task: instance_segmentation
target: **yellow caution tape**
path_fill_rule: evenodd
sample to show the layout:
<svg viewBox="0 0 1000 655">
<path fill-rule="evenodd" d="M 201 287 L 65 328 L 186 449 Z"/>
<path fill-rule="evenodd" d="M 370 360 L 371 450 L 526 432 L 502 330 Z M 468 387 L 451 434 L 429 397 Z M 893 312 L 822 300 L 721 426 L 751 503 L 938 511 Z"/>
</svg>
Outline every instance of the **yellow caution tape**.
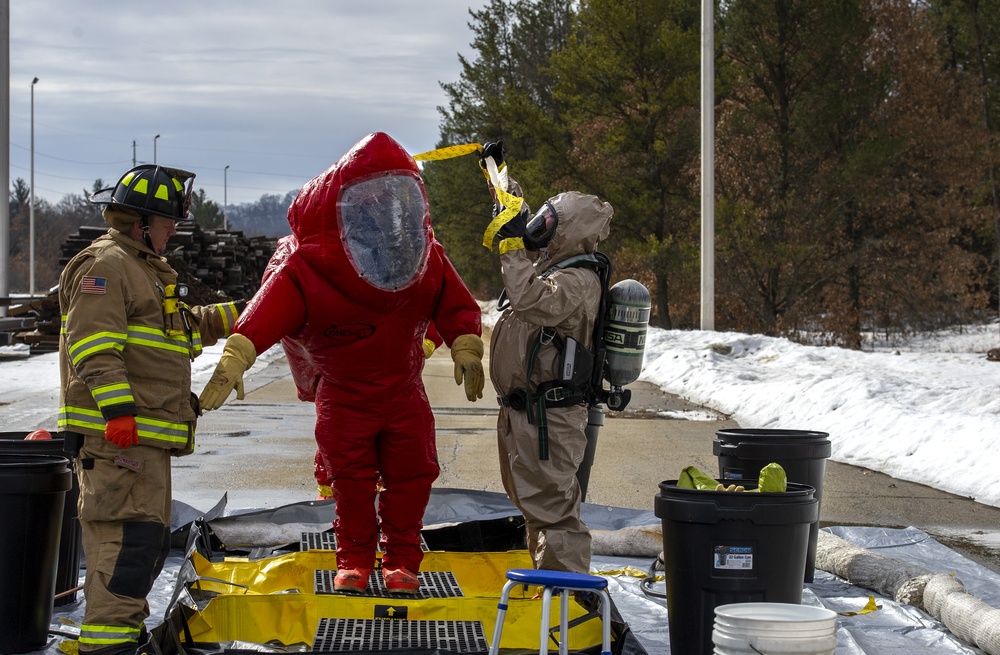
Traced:
<svg viewBox="0 0 1000 655">
<path fill-rule="evenodd" d="M 414 155 L 413 159 L 417 161 L 435 161 L 444 160 L 461 156 L 475 152 L 481 152 L 483 149 L 482 145 L 475 143 L 468 144 L 449 146 Z"/>
<path fill-rule="evenodd" d="M 648 572 L 634 567 L 630 565 L 626 565 L 625 567 L 618 569 L 603 570 L 594 572 L 595 575 L 608 576 L 624 575 L 629 577 L 640 578 L 645 578 L 650 577 Z M 658 581 L 664 579 L 663 575 L 654 576 L 654 580 Z"/>
<path fill-rule="evenodd" d="M 491 222 L 484 233 L 483 246 L 491 250 L 494 238 L 502 226 L 518 215 L 523 204 L 523 198 L 515 196 L 498 187 L 494 189 L 501 204 L 505 208 Z M 523 239 L 511 237 L 502 240 L 499 247 L 501 255 L 510 250 L 524 248 Z"/>
<path fill-rule="evenodd" d="M 485 169 L 484 174 L 496 193 L 498 202 L 505 208 L 491 222 L 484 233 L 483 244 L 487 249 L 493 250 L 493 242 L 497 233 L 503 225 L 518 215 L 523 204 L 523 198 L 512 195 Z M 417 161 L 439 161 L 475 153 L 483 153 L 483 145 L 476 143 L 470 143 L 443 147 L 412 156 Z M 499 253 L 503 254 L 509 251 L 524 248 L 523 239 L 519 238 L 508 238 L 502 240 L 498 246 Z"/>
<path fill-rule="evenodd" d="M 839 615 L 846 616 L 851 616 L 867 614 L 882 608 L 876 604 L 874 597 L 870 595 L 867 604 L 861 610 L 857 611 L 838 612 Z"/>
</svg>

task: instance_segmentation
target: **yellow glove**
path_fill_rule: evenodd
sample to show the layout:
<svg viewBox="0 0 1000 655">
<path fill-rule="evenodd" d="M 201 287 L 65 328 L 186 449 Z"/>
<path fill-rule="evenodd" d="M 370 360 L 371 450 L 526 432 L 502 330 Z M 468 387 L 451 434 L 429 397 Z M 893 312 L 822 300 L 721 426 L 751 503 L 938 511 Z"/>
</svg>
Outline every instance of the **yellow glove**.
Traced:
<svg viewBox="0 0 1000 655">
<path fill-rule="evenodd" d="M 425 359 L 431 357 L 434 352 L 436 348 L 435 344 L 432 340 L 425 338 L 423 341 L 423 350 L 425 355 Z"/>
<path fill-rule="evenodd" d="M 237 399 L 243 400 L 244 396 L 243 374 L 252 366 L 256 358 L 256 349 L 252 342 L 242 334 L 233 333 L 226 341 L 223 353 L 211 379 L 206 385 L 199 398 L 200 407 L 204 410 L 211 410 L 216 409 L 224 403 L 233 389 L 237 390 Z"/>
<path fill-rule="evenodd" d="M 481 398 L 485 383 L 485 377 L 482 362 L 484 351 L 483 342 L 479 336 L 472 334 L 467 334 L 456 337 L 451 346 L 451 355 L 455 364 L 454 373 L 456 384 L 460 384 L 464 381 L 466 394 L 469 401 L 474 401 L 478 398 Z"/>
</svg>

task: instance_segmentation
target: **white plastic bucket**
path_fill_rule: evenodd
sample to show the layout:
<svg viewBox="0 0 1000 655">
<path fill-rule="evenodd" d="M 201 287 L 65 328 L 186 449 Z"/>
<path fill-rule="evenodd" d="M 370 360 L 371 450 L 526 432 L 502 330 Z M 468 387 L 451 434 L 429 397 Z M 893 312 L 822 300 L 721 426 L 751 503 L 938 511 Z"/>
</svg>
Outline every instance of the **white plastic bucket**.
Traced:
<svg viewBox="0 0 1000 655">
<path fill-rule="evenodd" d="M 824 608 L 792 604 L 759 602 L 721 605 L 715 609 L 715 619 L 713 634 L 714 655 L 833 655 L 838 643 L 835 633 L 836 613 Z"/>
</svg>

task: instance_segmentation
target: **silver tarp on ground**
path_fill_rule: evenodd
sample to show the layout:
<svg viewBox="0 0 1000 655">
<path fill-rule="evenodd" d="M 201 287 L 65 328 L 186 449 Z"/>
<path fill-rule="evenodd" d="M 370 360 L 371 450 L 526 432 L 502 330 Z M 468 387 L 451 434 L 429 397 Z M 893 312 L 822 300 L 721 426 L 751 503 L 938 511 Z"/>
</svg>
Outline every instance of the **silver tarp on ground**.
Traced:
<svg viewBox="0 0 1000 655">
<path fill-rule="evenodd" d="M 804 586 L 803 604 L 826 607 L 837 612 L 859 612 L 873 594 L 880 608 L 876 612 L 837 617 L 838 655 L 880 655 L 891 652 L 904 652 L 908 655 L 980 655 L 984 652 L 955 638 L 942 623 L 923 611 L 849 583 L 829 573 L 817 569 L 815 581 Z M 332 502 L 305 502 L 270 510 L 227 510 L 224 497 L 214 508 L 204 512 L 175 501 L 174 512 L 175 548 L 149 597 L 151 616 L 148 622 L 150 628 L 162 623 L 175 591 L 177 576 L 184 561 L 182 546 L 195 519 L 202 517 L 223 533 L 234 535 L 239 531 L 264 544 L 295 542 L 303 530 L 325 531 L 334 517 Z M 1000 607 L 1000 576 L 956 553 L 916 528 L 894 529 L 854 527 L 832 527 L 825 530 L 859 547 L 921 567 L 933 573 L 954 573 L 972 594 L 994 608 Z M 595 553 L 591 568 L 609 576 L 609 591 L 620 614 L 639 643 L 649 653 L 669 653 L 669 633 L 665 598 L 646 596 L 635 573 L 649 572 L 656 555 L 623 557 Z M 439 489 L 434 491 L 424 520 L 428 528 L 518 516 L 517 512 L 503 494 L 467 490 Z M 584 519 L 592 530 L 619 531 L 661 525 L 652 512 L 584 504 Z M 72 636 L 83 614 L 83 600 L 56 609 L 53 615 L 53 631 Z M 60 655 L 59 643 L 67 637 L 53 636 L 39 655 Z M 649 591 L 662 593 L 663 583 L 655 583 Z M 248 644 L 236 644 L 232 647 L 268 650 Z M 266 546 L 258 554 L 266 554 Z"/>
</svg>

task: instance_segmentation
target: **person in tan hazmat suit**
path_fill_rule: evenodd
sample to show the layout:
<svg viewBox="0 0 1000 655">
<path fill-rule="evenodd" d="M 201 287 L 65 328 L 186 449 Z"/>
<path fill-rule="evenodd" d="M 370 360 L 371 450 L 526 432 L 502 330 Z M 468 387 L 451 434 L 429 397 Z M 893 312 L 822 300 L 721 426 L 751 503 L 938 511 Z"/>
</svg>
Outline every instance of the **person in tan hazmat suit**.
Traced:
<svg viewBox="0 0 1000 655">
<path fill-rule="evenodd" d="M 611 205 L 592 195 L 571 191 L 553 196 L 533 216 L 522 198 L 492 191 L 498 202 L 497 213 L 484 238 L 484 245 L 499 252 L 507 304 L 492 331 L 490 373 L 500 406 L 498 425 L 499 460 L 503 485 L 510 498 L 525 517 L 529 551 L 535 568 L 584 573 L 590 572 L 591 534 L 579 515 L 582 498 L 577 472 L 585 454 L 588 411 L 583 395 L 559 381 L 563 348 L 570 338 L 589 349 L 603 285 L 596 271 L 588 268 L 553 269 L 556 264 L 576 255 L 595 252 L 599 242 L 608 237 L 613 210 Z M 486 144 L 480 160 L 483 169 L 504 170 L 502 143 Z M 511 180 L 510 189 L 517 195 L 520 188 Z"/>
<path fill-rule="evenodd" d="M 86 572 L 83 590 L 86 602 L 78 643 L 80 653 L 107 655 L 132 654 L 144 641 L 144 621 L 150 613 L 146 598 L 162 568 L 170 546 L 171 457 L 193 452 L 198 399 L 191 394 L 191 361 L 206 346 L 230 335 L 242 303 L 231 302 L 197 307 L 186 307 L 176 273 L 160 254 L 176 231 L 175 222 L 187 219 L 194 173 L 153 165 L 142 165 L 129 170 L 114 187 L 96 192 L 89 201 L 107 205 L 102 214 L 111 229 L 70 260 L 60 276 L 59 302 L 62 319 L 60 343 L 61 404 L 58 427 L 75 440 L 82 437 L 77 469 L 80 492 L 78 505 Z"/>
</svg>

